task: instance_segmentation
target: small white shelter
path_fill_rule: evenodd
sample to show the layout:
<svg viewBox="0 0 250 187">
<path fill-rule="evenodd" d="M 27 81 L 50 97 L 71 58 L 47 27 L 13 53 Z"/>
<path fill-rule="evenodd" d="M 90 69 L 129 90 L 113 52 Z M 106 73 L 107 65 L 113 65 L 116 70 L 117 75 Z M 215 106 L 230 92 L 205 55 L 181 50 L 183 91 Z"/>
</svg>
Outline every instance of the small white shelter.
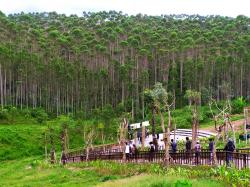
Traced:
<svg viewBox="0 0 250 187">
<path fill-rule="evenodd" d="M 138 123 L 130 124 L 130 126 L 132 130 L 139 129 L 142 127 L 150 126 L 149 121 L 145 121 L 141 123 Z"/>
</svg>

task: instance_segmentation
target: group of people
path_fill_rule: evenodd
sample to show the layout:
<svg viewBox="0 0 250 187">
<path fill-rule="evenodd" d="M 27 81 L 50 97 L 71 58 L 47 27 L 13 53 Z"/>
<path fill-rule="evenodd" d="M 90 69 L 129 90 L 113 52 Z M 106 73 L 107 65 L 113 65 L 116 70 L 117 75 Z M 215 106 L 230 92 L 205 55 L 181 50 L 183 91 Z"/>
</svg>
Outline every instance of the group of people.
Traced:
<svg viewBox="0 0 250 187">
<path fill-rule="evenodd" d="M 137 159 L 138 151 L 138 150 L 135 144 L 132 144 L 131 140 L 128 144 L 128 142 L 124 143 L 126 144 L 125 148 L 126 160 L 135 159 Z"/>
<path fill-rule="evenodd" d="M 227 166 L 229 166 L 233 159 L 233 153 L 235 149 L 235 146 L 233 141 L 231 140 L 233 139 L 229 139 L 227 143 L 224 148 L 224 151 L 226 151 L 226 162 Z M 198 164 L 199 164 L 200 160 L 201 146 L 199 142 L 200 141 L 197 141 L 194 147 L 195 155 L 195 163 Z M 209 144 L 208 146 L 210 154 L 210 164 L 212 164 L 214 159 L 213 157 L 213 153 L 215 148 L 214 142 L 212 138 L 209 139 Z M 192 144 L 188 137 L 186 137 L 186 142 L 185 146 L 186 150 L 187 153 L 191 153 L 191 144 Z"/>
<path fill-rule="evenodd" d="M 199 141 L 196 141 L 193 151 L 192 150 L 192 143 L 189 138 L 190 137 L 186 137 L 185 148 L 185 152 L 191 154 L 186 154 L 187 158 L 187 160 L 192 157 L 192 153 L 196 154 L 195 155 L 194 161 L 197 166 L 200 162 L 201 153 L 201 149 L 202 149 Z M 126 158 L 127 160 L 132 159 L 137 159 L 138 154 L 138 150 L 135 144 L 134 145 L 131 141 L 126 143 L 125 154 L 126 152 Z M 229 139 L 224 149 L 226 152 L 226 163 L 229 167 L 231 161 L 233 160 L 233 153 L 235 149 L 235 147 L 234 142 L 230 139 Z M 162 147 L 158 147 L 158 139 L 155 137 L 152 142 L 149 143 L 149 161 L 153 161 L 154 155 L 154 153 L 158 151 L 159 150 L 164 150 L 160 148 Z M 208 149 L 210 153 L 210 164 L 212 164 L 214 160 L 213 156 L 215 147 L 214 142 L 212 138 L 209 139 Z M 171 139 L 171 145 L 170 143 L 171 149 L 171 153 L 177 153 L 177 143 L 175 140 Z M 141 133 L 138 133 L 138 140 L 141 141 Z M 146 136 L 148 136 L 148 131 L 146 131 Z M 175 160 L 175 155 L 173 155 L 173 159 Z"/>
</svg>

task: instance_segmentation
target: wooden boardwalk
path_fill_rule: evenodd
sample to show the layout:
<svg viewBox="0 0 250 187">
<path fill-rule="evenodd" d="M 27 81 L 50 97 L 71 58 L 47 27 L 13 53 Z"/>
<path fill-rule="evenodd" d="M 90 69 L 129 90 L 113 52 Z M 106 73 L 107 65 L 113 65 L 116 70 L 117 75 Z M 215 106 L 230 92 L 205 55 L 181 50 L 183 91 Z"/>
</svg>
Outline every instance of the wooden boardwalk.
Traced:
<svg viewBox="0 0 250 187">
<path fill-rule="evenodd" d="M 110 160 L 120 162 L 124 162 L 122 158 L 123 158 L 123 152 L 119 149 L 111 149 L 113 150 L 101 151 L 94 151 L 89 153 L 88 160 L 86 158 L 86 154 L 84 150 L 70 152 L 66 154 L 66 162 L 80 162 L 98 160 Z M 198 156 L 196 155 L 194 151 L 190 152 L 186 152 L 181 150 L 175 153 L 170 153 L 170 158 L 171 156 L 170 163 L 173 165 L 189 165 L 193 166 L 198 165 L 212 165 L 212 153 L 205 149 L 200 152 Z M 239 169 L 250 168 L 250 149 L 239 149 L 232 153 L 230 152 L 226 152 L 223 150 L 217 149 L 216 153 L 219 166 L 220 165 L 226 165 L 226 159 L 230 157 L 231 163 L 230 161 L 231 166 L 234 166 Z M 148 151 L 141 151 L 135 155 L 131 155 L 126 158 L 126 162 L 143 163 L 162 163 L 164 160 L 164 151 L 160 151 L 152 153 Z"/>
</svg>

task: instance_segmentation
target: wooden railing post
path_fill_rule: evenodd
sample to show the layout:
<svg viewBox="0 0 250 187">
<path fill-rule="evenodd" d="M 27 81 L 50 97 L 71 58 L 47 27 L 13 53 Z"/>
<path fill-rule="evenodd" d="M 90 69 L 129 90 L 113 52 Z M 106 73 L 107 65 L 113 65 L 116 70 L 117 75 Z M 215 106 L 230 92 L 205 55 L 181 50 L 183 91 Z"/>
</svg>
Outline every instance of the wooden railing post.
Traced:
<svg viewBox="0 0 250 187">
<path fill-rule="evenodd" d="M 246 160 L 247 157 L 246 156 L 248 155 L 244 154 L 243 155 L 243 168 L 247 168 L 247 158 Z"/>
</svg>

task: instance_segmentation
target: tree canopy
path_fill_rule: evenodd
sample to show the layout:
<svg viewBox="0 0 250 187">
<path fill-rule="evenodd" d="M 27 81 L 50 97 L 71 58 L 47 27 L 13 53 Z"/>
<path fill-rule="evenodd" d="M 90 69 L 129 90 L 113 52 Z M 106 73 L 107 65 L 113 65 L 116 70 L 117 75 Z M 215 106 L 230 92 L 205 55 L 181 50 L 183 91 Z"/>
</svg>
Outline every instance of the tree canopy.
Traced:
<svg viewBox="0 0 250 187">
<path fill-rule="evenodd" d="M 156 82 L 162 82 L 163 86 L 167 91 L 172 93 L 175 100 L 174 106 L 184 106 L 186 101 L 184 96 L 186 90 L 196 90 L 204 95 L 204 90 L 212 97 L 219 100 L 227 98 L 228 94 L 233 97 L 250 97 L 250 28 L 250 19 L 242 15 L 235 18 L 216 16 L 182 15 L 173 15 L 151 16 L 139 14 L 129 16 L 120 12 L 111 11 L 105 12 L 85 13 L 80 17 L 74 15 L 68 16 L 54 12 L 32 13 L 27 14 L 23 13 L 10 15 L 0 14 L 0 102 L 1 106 L 12 105 L 22 108 L 27 107 L 44 107 L 46 111 L 58 114 L 80 111 L 87 113 L 99 108 L 103 109 L 108 104 L 115 108 L 122 103 L 125 111 L 132 111 L 132 117 L 144 117 L 144 96 L 142 92 L 146 89 L 151 89 Z M 229 93 L 225 94 L 223 87 L 226 82 Z"/>
</svg>

